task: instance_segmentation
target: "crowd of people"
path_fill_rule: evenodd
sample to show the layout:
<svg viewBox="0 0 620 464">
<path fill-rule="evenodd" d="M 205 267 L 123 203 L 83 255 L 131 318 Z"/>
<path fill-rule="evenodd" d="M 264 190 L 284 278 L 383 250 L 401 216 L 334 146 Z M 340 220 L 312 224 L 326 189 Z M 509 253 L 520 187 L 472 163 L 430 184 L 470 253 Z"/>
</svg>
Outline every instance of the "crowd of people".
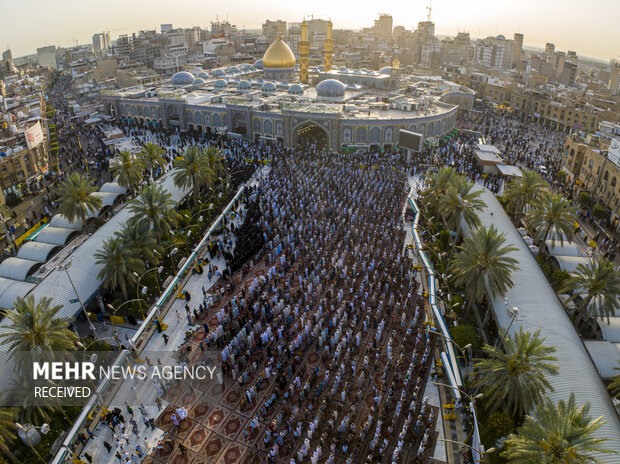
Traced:
<svg viewBox="0 0 620 464">
<path fill-rule="evenodd" d="M 432 455 L 437 411 L 429 405 L 423 395 L 433 356 L 434 337 L 425 330 L 423 304 L 405 244 L 402 214 L 404 208 L 406 172 L 389 162 L 368 163 L 373 154 L 331 155 L 318 149 L 275 156 L 268 173 L 255 189 L 246 190 L 246 215 L 243 224 L 235 229 L 234 250 L 227 249 L 227 239 L 217 253 L 229 253 L 228 272 L 223 272 L 217 284 L 206 293 L 200 309 L 217 316 L 218 325 L 204 326 L 206 345 L 219 349 L 225 378 L 235 383 L 244 394 L 238 408 L 242 411 L 258 409 L 243 434 L 249 442 L 257 439 L 253 462 L 271 462 L 284 458 L 291 463 L 379 462 L 388 454 L 392 463 Z"/>
</svg>

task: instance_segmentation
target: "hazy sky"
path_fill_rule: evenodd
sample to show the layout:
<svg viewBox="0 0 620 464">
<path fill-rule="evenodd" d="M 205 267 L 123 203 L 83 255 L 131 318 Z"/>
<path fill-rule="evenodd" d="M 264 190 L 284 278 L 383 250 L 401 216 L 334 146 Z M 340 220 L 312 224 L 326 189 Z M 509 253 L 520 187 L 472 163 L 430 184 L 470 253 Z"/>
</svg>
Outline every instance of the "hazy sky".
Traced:
<svg viewBox="0 0 620 464">
<path fill-rule="evenodd" d="M 3 18 L 0 27 L 0 50 L 9 45 L 15 56 L 34 53 L 36 48 L 46 44 L 67 46 L 77 41 L 81 43 L 90 42 L 93 33 L 109 30 L 113 40 L 120 34 L 158 27 L 162 23 L 172 23 L 174 27 L 208 26 L 211 20 L 228 18 L 232 24 L 249 29 L 259 28 L 265 19 L 281 19 L 291 22 L 299 22 L 305 15 L 331 19 L 335 28 L 358 28 L 372 25 L 379 12 L 392 14 L 395 25 L 403 25 L 409 29 L 426 19 L 428 0 L 385 0 L 379 1 L 357 0 L 313 0 L 304 3 L 293 0 L 251 1 L 243 0 L 23 0 L 0 0 L 0 8 Z M 574 50 L 580 55 L 603 59 L 620 58 L 620 0 L 434 0 L 432 14 L 437 34 L 454 35 L 459 30 L 468 30 L 473 38 L 502 34 L 509 38 L 516 32 L 525 34 L 525 45 L 543 47 L 546 42 L 554 42 L 557 50 Z"/>
</svg>

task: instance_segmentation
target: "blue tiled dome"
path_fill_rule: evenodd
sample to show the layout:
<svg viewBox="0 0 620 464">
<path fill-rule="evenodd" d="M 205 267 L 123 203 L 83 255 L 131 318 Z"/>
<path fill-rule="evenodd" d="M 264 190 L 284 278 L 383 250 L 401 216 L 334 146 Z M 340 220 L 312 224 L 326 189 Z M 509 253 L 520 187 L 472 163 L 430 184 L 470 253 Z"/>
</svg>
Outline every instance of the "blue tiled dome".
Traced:
<svg viewBox="0 0 620 464">
<path fill-rule="evenodd" d="M 191 73 L 182 71 L 184 72 L 179 72 L 175 74 L 171 77 L 171 84 L 177 86 L 191 85 L 193 83 L 194 77 Z"/>
<path fill-rule="evenodd" d="M 203 71 L 197 75 L 197 78 L 206 79 L 209 77 L 207 72 Z"/>
<path fill-rule="evenodd" d="M 259 69 L 263 69 L 263 61 L 264 60 L 260 59 L 256 61 L 255 61 L 253 65 L 255 68 Z"/>
<path fill-rule="evenodd" d="M 379 74 L 390 75 L 391 75 L 392 71 L 392 67 L 388 66 L 384 66 L 386 67 L 382 67 L 379 71 Z"/>
<path fill-rule="evenodd" d="M 288 91 L 289 94 L 298 95 L 302 95 L 304 92 L 304 90 L 302 86 L 298 84 L 293 84 L 289 86 Z"/>
<path fill-rule="evenodd" d="M 341 82 L 335 79 L 328 79 L 323 81 L 322 81 L 317 85 L 316 90 L 318 96 L 327 97 L 341 97 L 345 95 L 346 86 Z"/>
<path fill-rule="evenodd" d="M 195 78 L 192 83 L 192 85 L 197 86 L 201 86 L 205 83 L 204 79 L 200 78 Z"/>
<path fill-rule="evenodd" d="M 213 76 L 216 77 L 221 77 L 225 75 L 225 74 L 224 70 L 220 69 L 217 69 L 213 71 Z"/>
<path fill-rule="evenodd" d="M 249 81 L 245 80 L 241 80 L 237 85 L 237 89 L 240 90 L 247 90 L 251 89 L 251 85 Z"/>
<path fill-rule="evenodd" d="M 214 86 L 216 88 L 223 88 L 227 87 L 228 83 L 223 79 L 219 79 L 215 81 Z"/>
<path fill-rule="evenodd" d="M 265 82 L 262 86 L 261 91 L 264 92 L 272 92 L 276 91 L 277 87 L 276 86 L 273 82 Z"/>
</svg>

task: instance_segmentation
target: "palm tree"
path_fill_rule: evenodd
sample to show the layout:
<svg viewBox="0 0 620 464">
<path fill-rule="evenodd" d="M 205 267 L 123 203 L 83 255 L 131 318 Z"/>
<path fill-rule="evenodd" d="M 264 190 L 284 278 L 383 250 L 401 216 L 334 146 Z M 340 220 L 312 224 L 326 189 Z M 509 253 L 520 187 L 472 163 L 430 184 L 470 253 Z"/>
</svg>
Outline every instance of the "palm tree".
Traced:
<svg viewBox="0 0 620 464">
<path fill-rule="evenodd" d="M 146 170 L 148 175 L 148 183 L 150 184 L 155 168 L 164 166 L 166 162 L 163 156 L 165 152 L 158 144 L 148 143 L 141 147 L 141 151 L 139 155 L 140 160 L 142 164 Z"/>
<path fill-rule="evenodd" d="M 170 234 L 171 229 L 177 224 L 180 217 L 178 213 L 175 209 L 176 205 L 170 193 L 166 191 L 159 185 L 151 185 L 144 188 L 136 198 L 129 204 L 129 211 L 133 213 L 132 222 L 146 222 L 157 237 L 159 237 Z"/>
<path fill-rule="evenodd" d="M 15 408 L 10 408 L 4 407 L 0 409 L 0 450 L 12 463 L 19 464 L 19 460 L 16 458 L 8 447 L 15 439 L 15 420 L 16 412 Z"/>
<path fill-rule="evenodd" d="M 581 301 L 577 308 L 577 316 L 575 322 L 578 328 L 586 316 L 593 317 L 606 317 L 613 316 L 620 307 L 618 296 L 620 292 L 620 272 L 616 271 L 613 264 L 604 257 L 597 261 L 590 258 L 587 264 L 579 264 L 574 274 L 566 281 L 561 293 L 573 291 L 569 301 L 581 296 Z"/>
<path fill-rule="evenodd" d="M 36 302 L 33 295 L 29 295 L 24 298 L 18 297 L 14 304 L 14 309 L 5 313 L 6 318 L 11 322 L 4 332 L 0 333 L 0 337 L 12 353 L 29 352 L 36 356 L 55 351 L 66 351 L 75 349 L 78 339 L 75 333 L 68 329 L 71 319 L 57 317 L 63 305 L 52 305 L 52 299 L 44 296 Z"/>
<path fill-rule="evenodd" d="M 97 277 L 104 279 L 104 284 L 113 291 L 118 287 L 122 288 L 121 289 L 124 300 L 128 300 L 127 285 L 135 283 L 135 277 L 132 272 L 140 273 L 144 271 L 144 263 L 138 256 L 136 252 L 119 238 L 110 238 L 105 240 L 100 250 L 96 251 L 94 255 L 96 264 L 104 265 Z"/>
<path fill-rule="evenodd" d="M 127 151 L 121 151 L 114 162 L 111 166 L 112 174 L 118 178 L 117 181 L 119 185 L 128 189 L 132 194 L 142 179 L 142 174 L 144 170 L 144 166 L 141 159 Z"/>
<path fill-rule="evenodd" d="M 533 230 L 536 238 L 540 241 L 539 253 L 542 253 L 546 240 L 551 239 L 553 247 L 557 239 L 562 246 L 565 240 L 571 240 L 574 234 L 575 209 L 568 200 L 558 194 L 552 194 L 545 192 L 541 198 L 531 210 L 526 213 L 526 222 L 529 228 Z"/>
<path fill-rule="evenodd" d="M 217 176 L 221 176 L 226 172 L 226 168 L 224 164 L 224 156 L 219 148 L 211 146 L 204 150 L 207 161 L 207 164 L 213 173 Z"/>
<path fill-rule="evenodd" d="M 507 201 L 509 206 L 516 212 L 516 220 L 518 226 L 522 217 L 525 213 L 528 207 L 540 201 L 544 191 L 548 186 L 547 182 L 535 171 L 525 171 L 522 177 L 511 181 L 505 191 L 504 197 Z"/>
<path fill-rule="evenodd" d="M 32 362 L 29 366 L 25 366 L 24 371 L 17 372 L 15 371 L 10 375 L 7 389 L 3 391 L 3 401 L 15 407 L 17 411 L 17 420 L 22 423 L 29 423 L 33 424 L 46 422 L 50 422 L 50 414 L 57 410 L 58 406 L 43 406 L 30 394 L 24 393 L 33 391 L 36 383 L 41 381 L 35 381 L 32 372 Z"/>
<path fill-rule="evenodd" d="M 99 210 L 102 205 L 102 198 L 90 194 L 98 189 L 90 185 L 91 182 L 85 177 L 77 173 L 72 173 L 65 181 L 61 183 L 58 190 L 60 207 L 60 212 L 71 222 L 77 219 L 85 223 L 87 218 L 93 213 Z"/>
<path fill-rule="evenodd" d="M 486 205 L 484 201 L 478 198 L 482 193 L 482 189 L 475 189 L 475 185 L 462 176 L 458 176 L 453 179 L 444 195 L 440 198 L 439 205 L 448 226 L 452 229 L 456 230 L 456 239 L 460 235 L 462 220 L 471 228 L 476 227 L 481 223 L 477 212 L 481 212 Z"/>
<path fill-rule="evenodd" d="M 513 286 L 511 275 L 513 271 L 518 269 L 517 260 L 507 255 L 518 250 L 513 246 L 505 245 L 506 241 L 505 234 L 500 234 L 494 226 L 488 229 L 483 226 L 467 237 L 459 248 L 459 252 L 455 257 L 452 269 L 455 276 L 455 284 L 465 288 L 468 309 L 473 308 L 476 319 L 480 327 L 483 325 L 476 306 L 484 301 L 488 291 L 490 297 L 503 296 L 509 288 Z"/>
<path fill-rule="evenodd" d="M 577 464 L 598 463 L 604 463 L 591 454 L 596 453 L 616 453 L 616 451 L 604 449 L 600 446 L 608 439 L 593 437 L 593 433 L 605 423 L 602 416 L 594 420 L 588 415 L 591 404 L 587 403 L 580 407 L 576 406 L 575 395 L 571 393 L 568 402 L 560 400 L 557 405 L 547 398 L 537 407 L 533 415 L 526 415 L 523 425 L 519 427 L 517 434 L 511 434 L 505 442 L 506 449 L 501 455 L 511 463 L 518 464 L 529 464 L 533 463 L 548 464 Z"/>
<path fill-rule="evenodd" d="M 459 177 L 459 175 L 453 167 L 443 167 L 436 172 L 430 175 L 427 180 L 427 187 L 423 193 L 424 197 L 429 199 L 430 203 L 434 205 L 441 199 L 448 189 L 453 183 L 455 178 Z"/>
<path fill-rule="evenodd" d="M 196 147 L 190 147 L 185 152 L 182 157 L 174 160 L 175 171 L 173 175 L 173 179 L 176 186 L 183 189 L 188 188 L 192 189 L 193 203 L 197 205 L 199 194 L 199 188 L 204 184 L 213 180 L 215 174 L 208 163 L 208 159 L 205 152 Z"/>
<path fill-rule="evenodd" d="M 550 354 L 556 351 L 555 347 L 548 347 L 543 345 L 545 338 L 540 336 L 540 329 L 534 335 L 521 329 L 511 336 L 504 337 L 503 342 L 505 351 L 498 347 L 484 345 L 483 350 L 488 357 L 476 362 L 474 368 L 474 385 L 479 386 L 484 386 L 484 395 L 494 411 L 504 403 L 507 412 L 513 416 L 520 417 L 541 400 L 548 389 L 553 390 L 545 375 L 558 373 L 558 369 L 555 363 L 556 358 Z"/>
<path fill-rule="evenodd" d="M 115 232 L 114 236 L 122 241 L 140 257 L 152 265 L 156 265 L 160 259 L 159 254 L 162 248 L 160 244 L 156 240 L 154 232 L 150 229 L 149 224 L 145 222 L 127 222 L 122 225 L 120 231 Z"/>
</svg>

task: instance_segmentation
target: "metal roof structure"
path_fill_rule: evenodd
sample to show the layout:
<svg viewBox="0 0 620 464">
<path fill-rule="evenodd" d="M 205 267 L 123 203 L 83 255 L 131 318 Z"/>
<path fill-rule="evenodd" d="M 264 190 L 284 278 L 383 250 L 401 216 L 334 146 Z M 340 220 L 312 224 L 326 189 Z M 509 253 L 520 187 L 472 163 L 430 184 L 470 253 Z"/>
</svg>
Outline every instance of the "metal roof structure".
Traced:
<svg viewBox="0 0 620 464">
<path fill-rule="evenodd" d="M 7 309 L 7 310 L 12 308 L 17 297 L 24 297 L 37 285 L 30 282 L 24 282 L 6 278 L 0 276 L 0 308 Z"/>
<path fill-rule="evenodd" d="M 19 281 L 24 281 L 28 275 L 35 271 L 43 263 L 31 260 L 14 257 L 9 257 L 0 263 L 0 277 L 2 277 Z"/>
<path fill-rule="evenodd" d="M 580 250 L 577 244 L 573 242 L 564 241 L 563 245 L 556 239 L 555 243 L 551 240 L 547 240 L 545 243 L 549 256 L 571 256 L 576 257 L 580 256 Z"/>
<path fill-rule="evenodd" d="M 71 229 L 80 231 L 83 229 L 83 225 L 82 221 L 78 220 L 71 222 L 62 214 L 55 214 L 49 222 L 49 226 L 58 228 Z"/>
<path fill-rule="evenodd" d="M 58 245 L 32 241 L 26 241 L 20 248 L 17 254 L 17 258 L 27 259 L 44 263 L 56 252 L 62 248 Z"/>
<path fill-rule="evenodd" d="M 511 165 L 499 164 L 496 166 L 500 173 L 502 175 L 506 177 L 523 177 L 523 173 L 521 169 L 517 166 Z"/>
<path fill-rule="evenodd" d="M 120 186 L 118 183 L 114 182 L 108 182 L 104 184 L 103 184 L 100 189 L 99 191 L 103 193 L 116 193 L 124 195 L 128 193 L 128 190 L 124 187 Z"/>
<path fill-rule="evenodd" d="M 578 256 L 564 256 L 554 255 L 556 256 L 551 256 L 551 260 L 555 262 L 557 268 L 564 270 L 570 273 L 575 273 L 580 263 L 586 265 L 589 263 L 589 259 L 584 257 Z"/>
<path fill-rule="evenodd" d="M 554 355 L 557 359 L 558 374 L 546 377 L 554 390 L 546 393 L 552 401 L 567 400 L 573 392 L 578 405 L 590 403 L 590 416 L 595 418 L 603 415 L 607 422 L 593 433 L 594 437 L 608 439 L 603 447 L 620 452 L 620 420 L 606 388 L 589 356 L 587 351 L 561 304 L 535 259 L 495 196 L 485 188 L 480 198 L 488 205 L 479 214 L 482 224 L 495 225 L 499 232 L 505 234 L 508 245 L 512 245 L 518 249 L 509 255 L 518 260 L 519 269 L 512 273 L 513 286 L 505 295 L 510 306 L 518 308 L 519 317 L 513 321 L 506 308 L 504 297 L 490 299 L 499 326 L 506 331 L 510 326 L 509 335 L 522 329 L 533 333 L 540 329 L 540 335 L 545 338 L 544 345 L 557 348 Z M 620 464 L 620 455 L 594 455 L 605 464 Z M 470 234 L 468 226 L 463 223 L 462 228 L 466 235 Z"/>
<path fill-rule="evenodd" d="M 606 318 L 597 318 L 595 319 L 602 333 L 602 336 L 604 340 L 615 343 L 620 343 L 620 317 L 612 317 Z"/>
<path fill-rule="evenodd" d="M 115 203 L 117 199 L 122 196 L 120 193 L 104 192 L 94 192 L 90 194 L 101 198 L 102 202 L 102 209 L 106 207 L 112 207 Z"/>
<path fill-rule="evenodd" d="M 36 236 L 36 241 L 39 242 L 64 246 L 74 236 L 80 233 L 78 230 L 55 227 L 48 225 Z"/>
<path fill-rule="evenodd" d="M 605 379 L 609 379 L 620 373 L 618 369 L 620 366 L 618 363 L 620 360 L 620 343 L 613 343 L 608 341 L 593 340 L 589 341 L 583 341 L 601 377 Z"/>
</svg>

